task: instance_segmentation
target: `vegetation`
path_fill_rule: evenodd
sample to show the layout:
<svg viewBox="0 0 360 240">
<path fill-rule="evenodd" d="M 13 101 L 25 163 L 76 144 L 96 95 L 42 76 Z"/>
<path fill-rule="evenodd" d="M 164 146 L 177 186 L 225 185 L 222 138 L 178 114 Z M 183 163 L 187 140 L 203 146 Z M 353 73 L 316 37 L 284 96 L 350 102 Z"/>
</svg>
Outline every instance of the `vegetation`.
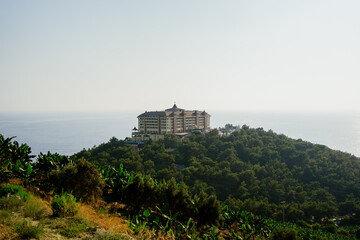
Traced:
<svg viewBox="0 0 360 240">
<path fill-rule="evenodd" d="M 56 194 L 53 199 L 51 203 L 51 208 L 53 212 L 53 216 L 60 217 L 69 217 L 74 216 L 78 213 L 79 207 L 79 203 L 76 202 L 76 198 L 72 195 L 70 194 L 64 193 L 60 195 Z"/>
<path fill-rule="evenodd" d="M 34 219 L 38 219 L 42 217 L 45 213 L 46 212 L 46 208 L 41 201 L 37 198 L 33 196 L 30 196 L 29 200 L 26 201 L 24 205 L 24 215 L 25 217 L 29 217 Z"/>
<path fill-rule="evenodd" d="M 62 235 L 69 238 L 78 237 L 82 232 L 86 232 L 93 227 L 94 227 L 94 224 L 85 220 L 85 219 L 80 218 L 76 217 L 72 217 L 74 218 L 69 218 L 64 220 L 62 223 L 63 226 L 62 227 L 59 231 L 61 234 Z"/>
<path fill-rule="evenodd" d="M 31 149 L 28 145 L 24 144 L 19 145 L 18 141 L 12 141 L 13 138 L 4 138 L 4 136 L 0 134 L 0 183 L 8 181 L 11 177 L 18 177 L 24 179 L 25 183 L 27 181 L 32 171 L 31 160 L 32 156 L 31 153 Z"/>
<path fill-rule="evenodd" d="M 120 239 L 124 237 L 116 234 L 96 232 L 94 220 L 90 221 L 79 215 L 80 201 L 85 205 L 91 203 L 98 212 L 93 214 L 119 214 L 127 218 L 128 231 L 139 238 L 168 239 L 349 239 L 356 239 L 360 234 L 359 220 L 360 182 L 360 160 L 352 155 L 331 150 L 323 146 L 292 139 L 261 129 L 252 129 L 244 126 L 229 134 L 220 136 L 216 129 L 207 134 L 196 133 L 180 141 L 174 135 L 169 135 L 162 141 L 150 142 L 138 151 L 125 145 L 125 142 L 112 138 L 109 142 L 88 150 L 84 150 L 72 157 L 68 157 L 50 153 L 40 154 L 34 162 L 29 161 L 31 153 L 26 145 L 20 146 L 10 138 L 1 138 L 0 160 L 2 172 L 6 178 L 1 178 L 0 197 L 0 228 L 8 229 L 14 238 L 26 238 L 29 231 L 29 238 L 42 238 L 44 229 L 52 228 L 63 237 L 91 239 Z M 47 211 L 44 203 L 29 195 L 29 191 L 51 201 L 52 219 Z M 12 161 L 11 149 L 27 148 L 26 154 L 18 157 L 16 162 Z M 10 209 L 18 215 L 30 217 L 30 220 L 20 222 L 9 213 Z M 330 219 L 340 215 L 346 215 L 344 220 L 336 224 Z M 18 179 L 25 189 L 17 185 L 5 184 L 14 179 Z M 34 224 L 34 219 L 40 220 L 40 224 Z M 21 225 L 24 232 L 20 231 Z"/>
<path fill-rule="evenodd" d="M 29 222 L 25 220 L 22 221 L 17 223 L 16 224 L 14 228 L 15 232 L 19 235 L 20 239 L 32 239 L 34 238 L 38 240 L 43 233 L 43 225 L 41 224 L 39 224 L 35 226 L 33 225 Z"/>
<path fill-rule="evenodd" d="M 6 185 L 5 185 L 1 187 L 0 188 L 0 197 L 8 197 L 12 196 L 15 197 L 17 196 L 23 200 L 25 200 L 29 199 L 29 194 L 25 192 L 24 191 L 22 186 L 17 186 L 10 184 Z"/>
<path fill-rule="evenodd" d="M 110 232 L 107 232 L 103 233 L 99 233 L 95 234 L 93 238 L 89 238 L 88 240 L 94 239 L 99 240 L 122 240 L 127 239 L 122 236 L 118 234 L 114 234 Z"/>
<path fill-rule="evenodd" d="M 131 148 L 126 147 L 125 142 L 112 138 L 109 142 L 90 149 L 79 152 L 76 156 L 85 158 L 95 164 L 118 166 L 122 163 L 126 171 L 135 171 L 150 175 L 155 179 L 164 179 L 168 181 L 174 177 L 177 182 L 183 182 L 190 187 L 192 194 L 199 194 L 205 192 L 216 197 L 236 210 L 244 209 L 259 215 L 275 219 L 296 222 L 300 220 L 320 222 L 323 218 L 328 218 L 356 213 L 360 211 L 360 159 L 352 155 L 330 149 L 322 145 L 313 144 L 300 140 L 296 140 L 261 129 L 254 129 L 244 126 L 230 134 L 221 136 L 218 131 L 214 130 L 207 134 L 194 134 L 185 138 L 180 142 L 175 135 L 169 135 L 163 140 L 148 143 L 138 152 Z"/>
<path fill-rule="evenodd" d="M 297 236 L 297 232 L 293 229 L 286 228 L 284 229 L 281 228 L 277 229 L 271 234 L 270 239 L 275 240 L 293 240 L 300 239 Z"/>
<path fill-rule="evenodd" d="M 83 159 L 81 159 L 73 163 L 69 163 L 62 168 L 58 167 L 50 172 L 48 175 L 49 182 L 53 187 L 57 193 L 61 193 L 63 191 L 72 192 L 79 199 L 83 201 L 88 202 L 99 200 L 102 195 L 102 190 L 104 186 L 101 176 L 96 167 Z"/>
<path fill-rule="evenodd" d="M 3 197 L 1 198 L 0 199 L 0 209 L 5 210 L 11 210 L 19 208 L 19 207 L 24 205 L 24 202 L 20 199 L 11 197 L 7 198 L 8 197 Z"/>
</svg>

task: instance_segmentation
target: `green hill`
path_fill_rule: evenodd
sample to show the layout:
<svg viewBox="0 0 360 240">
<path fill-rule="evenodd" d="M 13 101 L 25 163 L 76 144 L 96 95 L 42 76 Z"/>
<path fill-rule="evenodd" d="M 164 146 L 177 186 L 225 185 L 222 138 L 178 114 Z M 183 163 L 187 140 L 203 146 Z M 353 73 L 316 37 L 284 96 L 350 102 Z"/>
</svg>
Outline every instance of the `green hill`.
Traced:
<svg viewBox="0 0 360 240">
<path fill-rule="evenodd" d="M 113 138 L 108 142 L 70 157 L 55 153 L 39 154 L 33 161 L 30 147 L 0 135 L 0 229 L 8 236 L 12 235 L 24 239 L 32 236 L 38 239 L 66 238 L 74 233 L 86 239 L 122 239 L 129 234 L 138 239 L 340 239 L 355 239 L 360 237 L 359 170 L 359 159 L 351 155 L 300 140 L 296 140 L 261 129 L 254 129 L 245 126 L 223 137 L 215 130 L 206 134 L 196 133 L 180 141 L 175 135 L 167 135 L 164 140 L 146 143 L 140 150 L 127 146 L 125 141 Z M 109 231 L 121 221 L 123 226 L 115 235 L 110 232 L 97 232 L 98 227 Z M 38 204 L 26 196 L 18 185 L 24 186 L 27 191 L 40 198 Z M 50 211 L 43 216 L 41 204 L 44 200 Z M 30 211 L 32 217 L 28 218 L 25 209 L 35 210 L 34 204 L 39 205 L 38 212 Z M 80 204 L 84 210 L 84 216 L 78 216 Z M 15 211 L 20 218 L 14 217 L 11 211 Z"/>
<path fill-rule="evenodd" d="M 285 219 L 291 221 L 303 220 L 310 221 L 319 221 L 324 218 L 355 213 L 359 210 L 360 194 L 360 159 L 350 154 L 332 150 L 325 146 L 294 139 L 261 129 L 252 129 L 247 126 L 243 127 L 227 136 L 220 136 L 218 131 L 214 130 L 207 134 L 193 134 L 179 142 L 176 136 L 167 135 L 164 140 L 148 143 L 138 152 L 126 146 L 124 141 L 113 138 L 108 142 L 88 150 L 80 151 L 76 156 L 85 158 L 89 161 L 96 164 L 124 165 L 125 169 L 149 174 L 156 179 L 164 179 L 168 180 L 173 177 L 179 182 L 183 182 L 189 186 L 193 195 L 202 191 L 213 194 L 235 209 L 245 209 L 254 213 L 280 220 L 284 217 L 281 210 L 285 208 Z"/>
</svg>

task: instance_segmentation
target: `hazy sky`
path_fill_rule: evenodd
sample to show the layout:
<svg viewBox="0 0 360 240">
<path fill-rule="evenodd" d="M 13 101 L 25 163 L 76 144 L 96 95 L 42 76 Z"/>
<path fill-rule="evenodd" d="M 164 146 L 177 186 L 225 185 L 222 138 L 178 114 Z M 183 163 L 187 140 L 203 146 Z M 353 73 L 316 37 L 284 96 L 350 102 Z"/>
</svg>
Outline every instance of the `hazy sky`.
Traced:
<svg viewBox="0 0 360 240">
<path fill-rule="evenodd" d="M 161 110 L 172 106 L 175 100 L 178 106 L 190 109 L 222 110 L 345 110 L 360 111 L 360 1 L 302 0 L 264 1 L 213 1 L 209 0 L 153 1 L 79 1 L 30 1 L 0 0 L 0 111 L 41 111 L 46 110 L 65 111 L 112 110 Z"/>
</svg>

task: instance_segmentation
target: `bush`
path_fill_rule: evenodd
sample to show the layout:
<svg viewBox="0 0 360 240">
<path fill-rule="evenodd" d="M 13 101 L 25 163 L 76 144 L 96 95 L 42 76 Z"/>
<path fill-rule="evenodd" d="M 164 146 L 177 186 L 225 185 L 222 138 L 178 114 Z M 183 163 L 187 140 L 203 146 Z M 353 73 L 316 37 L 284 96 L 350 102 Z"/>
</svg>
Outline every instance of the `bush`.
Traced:
<svg viewBox="0 0 360 240">
<path fill-rule="evenodd" d="M 33 176 L 35 177 L 36 181 L 35 183 L 36 187 L 37 187 L 43 191 L 47 192 L 51 192 L 53 190 L 53 186 L 49 181 L 49 173 L 52 171 L 57 169 L 57 168 L 61 169 L 65 167 L 66 165 L 70 164 L 74 164 L 76 161 L 76 157 L 69 157 L 55 153 L 53 154 L 49 152 L 46 154 L 40 153 L 38 156 L 37 160 L 33 164 Z"/>
<path fill-rule="evenodd" d="M 201 225 L 218 225 L 222 218 L 221 213 L 221 209 L 220 204 L 215 195 L 208 195 L 204 192 L 202 191 L 196 199 L 195 205 L 197 209 L 197 215 L 195 219 L 198 220 L 198 224 Z"/>
<path fill-rule="evenodd" d="M 14 226 L 14 231 L 19 234 L 20 239 L 33 239 L 31 238 L 39 239 L 42 234 L 43 234 L 43 225 L 41 224 L 36 225 L 38 226 L 34 226 L 29 222 L 25 220 L 21 221 L 23 222 L 16 223 L 15 228 Z"/>
<path fill-rule="evenodd" d="M 8 224 L 10 223 L 10 219 L 13 213 L 11 212 L 13 211 L 7 210 L 0 210 L 0 224 Z"/>
<path fill-rule="evenodd" d="M 96 167 L 85 160 L 81 159 L 75 164 L 68 164 L 63 168 L 52 171 L 49 175 L 49 180 L 53 185 L 58 193 L 65 191 L 72 192 L 76 197 L 82 201 L 88 202 L 93 201 L 100 199 L 104 185 L 102 178 Z"/>
<path fill-rule="evenodd" d="M 99 240 L 121 240 L 125 239 L 124 237 L 118 234 L 116 234 L 109 232 L 106 232 L 102 233 L 96 233 L 92 239 Z"/>
<path fill-rule="evenodd" d="M 7 182 L 10 178 L 14 177 L 23 179 L 23 180 L 27 181 L 32 171 L 31 164 L 31 159 L 33 156 L 29 154 L 31 154 L 31 149 L 28 145 L 24 144 L 20 144 L 16 141 L 11 140 L 15 137 L 8 138 L 4 138 L 0 133 L 0 182 Z"/>
<path fill-rule="evenodd" d="M 67 219 L 65 223 L 63 228 L 59 229 L 59 233 L 64 236 L 70 238 L 78 237 L 82 232 L 86 232 L 88 231 L 95 226 L 94 224 L 81 218 L 75 217 L 76 218 L 71 218 Z"/>
<path fill-rule="evenodd" d="M 30 217 L 36 219 L 40 218 L 44 213 L 45 213 L 46 209 L 42 203 L 37 199 L 35 197 L 31 196 L 28 201 L 26 201 L 24 208 L 24 216 L 26 217 Z"/>
<path fill-rule="evenodd" d="M 76 203 L 76 199 L 73 195 L 65 193 L 61 194 L 63 195 L 55 195 L 55 196 L 51 203 L 51 208 L 53 212 L 53 216 L 64 217 L 72 216 L 76 215 L 79 209 L 80 205 L 79 203 Z"/>
<path fill-rule="evenodd" d="M 305 228 L 311 228 L 311 225 L 305 221 L 304 220 L 301 220 L 297 221 L 297 226 Z"/>
<path fill-rule="evenodd" d="M 13 210 L 18 208 L 23 205 L 24 205 L 24 203 L 21 199 L 14 197 L 3 197 L 1 198 L 0 199 L 0 209 L 9 210 Z"/>
<path fill-rule="evenodd" d="M 288 228 L 278 228 L 271 233 L 270 238 L 270 239 L 277 240 L 295 240 L 299 239 L 297 235 L 297 233 L 294 229 Z"/>
<path fill-rule="evenodd" d="M 18 196 L 23 200 L 25 200 L 29 199 L 29 194 L 24 191 L 22 186 L 17 186 L 9 184 L 7 185 L 5 185 L 0 188 L 0 197 L 9 196 L 9 195 Z"/>
<path fill-rule="evenodd" d="M 329 221 L 322 223 L 320 229 L 324 231 L 332 233 L 336 233 L 337 232 L 337 228 L 336 224 L 332 221 Z"/>
<path fill-rule="evenodd" d="M 355 234 L 358 239 L 360 239 L 360 229 L 358 229 Z"/>
</svg>

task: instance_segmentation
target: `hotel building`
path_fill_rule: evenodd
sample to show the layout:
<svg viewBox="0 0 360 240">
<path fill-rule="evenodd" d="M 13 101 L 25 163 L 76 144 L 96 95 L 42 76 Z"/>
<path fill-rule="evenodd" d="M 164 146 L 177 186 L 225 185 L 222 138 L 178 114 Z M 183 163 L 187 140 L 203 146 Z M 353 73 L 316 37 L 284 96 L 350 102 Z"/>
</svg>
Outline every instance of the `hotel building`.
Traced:
<svg viewBox="0 0 360 240">
<path fill-rule="evenodd" d="M 132 137 L 133 140 L 137 141 L 150 140 L 148 139 L 157 140 L 163 138 L 165 134 L 173 134 L 181 136 L 185 135 L 189 132 L 194 131 L 201 131 L 205 132 L 210 130 L 210 115 L 204 111 L 192 110 L 186 110 L 179 108 L 175 105 L 171 108 L 167 109 L 163 111 L 146 111 L 138 116 L 138 129 L 134 128 L 133 130 Z"/>
</svg>

